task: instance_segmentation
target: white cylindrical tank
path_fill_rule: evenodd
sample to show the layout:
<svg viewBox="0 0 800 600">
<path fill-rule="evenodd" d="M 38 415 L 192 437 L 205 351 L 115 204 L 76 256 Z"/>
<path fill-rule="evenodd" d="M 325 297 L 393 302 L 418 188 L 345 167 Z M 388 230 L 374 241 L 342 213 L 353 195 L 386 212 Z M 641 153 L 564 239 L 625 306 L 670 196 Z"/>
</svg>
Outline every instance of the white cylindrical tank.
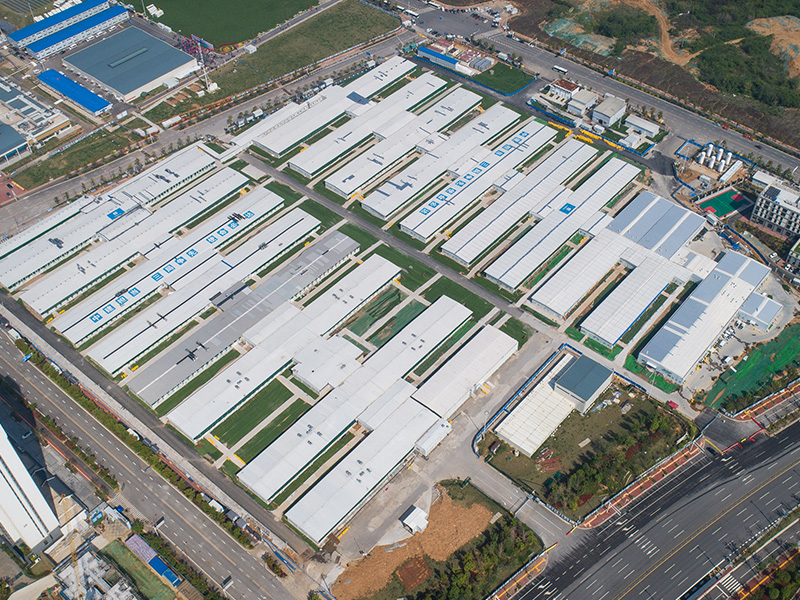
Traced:
<svg viewBox="0 0 800 600">
<path fill-rule="evenodd" d="M 716 159 L 717 161 L 721 161 L 723 159 L 724 149 L 720 147 L 720 148 L 717 149 L 717 154 Z"/>
<path fill-rule="evenodd" d="M 727 166 L 724 162 L 720 162 L 719 164 L 718 162 L 717 170 L 718 172 L 723 173 Z"/>
<path fill-rule="evenodd" d="M 706 154 L 705 150 L 704 150 L 700 152 L 697 160 L 700 165 L 703 165 L 706 158 Z"/>
<path fill-rule="evenodd" d="M 732 151 L 728 151 L 726 154 L 725 159 L 726 164 L 730 164 L 733 156 Z"/>
<path fill-rule="evenodd" d="M 713 169 L 716 161 L 715 157 L 713 155 L 709 157 L 707 165 L 709 169 Z"/>
</svg>

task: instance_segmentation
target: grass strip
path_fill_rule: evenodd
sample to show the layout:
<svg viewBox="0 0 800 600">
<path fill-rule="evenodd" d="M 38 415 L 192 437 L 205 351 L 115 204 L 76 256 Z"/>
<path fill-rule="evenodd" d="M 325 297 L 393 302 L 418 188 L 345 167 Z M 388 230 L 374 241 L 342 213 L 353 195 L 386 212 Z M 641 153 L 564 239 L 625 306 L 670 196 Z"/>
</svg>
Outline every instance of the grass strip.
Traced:
<svg viewBox="0 0 800 600">
<path fill-rule="evenodd" d="M 311 407 L 305 401 L 298 399 L 262 429 L 250 440 L 237 451 L 237 456 L 247 463 L 257 456 L 285 431 L 301 416 Z"/>
<path fill-rule="evenodd" d="M 215 376 L 226 365 L 239 356 L 238 350 L 232 349 L 225 354 L 198 375 L 192 379 L 155 408 L 156 414 L 160 417 L 165 415 L 191 395 L 195 391 Z"/>
<path fill-rule="evenodd" d="M 292 397 L 293 393 L 277 380 L 273 380 L 253 395 L 240 407 L 213 430 L 213 434 L 227 446 L 232 447 L 261 422 Z"/>
</svg>

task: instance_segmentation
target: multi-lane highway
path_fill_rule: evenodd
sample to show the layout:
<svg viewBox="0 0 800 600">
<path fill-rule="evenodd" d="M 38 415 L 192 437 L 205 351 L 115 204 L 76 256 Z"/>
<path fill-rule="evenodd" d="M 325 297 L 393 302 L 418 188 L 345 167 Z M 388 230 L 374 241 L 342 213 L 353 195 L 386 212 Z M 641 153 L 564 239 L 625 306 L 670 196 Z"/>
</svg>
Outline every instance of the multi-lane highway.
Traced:
<svg viewBox="0 0 800 600">
<path fill-rule="evenodd" d="M 596 529 L 578 532 L 551 552 L 546 572 L 517 596 L 520 600 L 577 598 L 591 600 L 640 600 L 677 600 L 713 569 L 725 567 L 734 553 L 796 506 L 800 497 L 800 426 L 799 422 L 772 438 L 761 434 L 742 448 L 723 455 L 704 453 L 675 476 L 665 480 L 626 510 Z"/>
<path fill-rule="evenodd" d="M 94 452 L 99 462 L 109 468 L 122 487 L 122 502 L 130 506 L 143 517 L 153 522 L 163 517 L 165 522 L 158 528 L 162 534 L 185 552 L 192 562 L 219 586 L 227 577 L 233 578 L 228 593 L 234 598 L 288 599 L 295 598 L 267 570 L 258 556 L 245 550 L 192 503 L 156 473 L 139 457 L 55 385 L 29 362 L 22 362 L 22 356 L 5 333 L 0 332 L 0 375 L 13 380 L 30 402 L 34 402 L 41 411 L 55 419 L 68 436 L 77 438 L 81 446 Z"/>
</svg>

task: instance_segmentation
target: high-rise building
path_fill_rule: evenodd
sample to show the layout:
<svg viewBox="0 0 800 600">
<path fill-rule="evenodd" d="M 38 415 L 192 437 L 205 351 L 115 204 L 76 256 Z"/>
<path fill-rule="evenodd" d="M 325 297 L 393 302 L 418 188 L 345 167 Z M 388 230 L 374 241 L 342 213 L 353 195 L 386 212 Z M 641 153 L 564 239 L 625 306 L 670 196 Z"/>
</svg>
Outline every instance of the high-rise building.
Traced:
<svg viewBox="0 0 800 600">
<path fill-rule="evenodd" d="M 57 517 L 24 465 L 20 457 L 10 442 L 4 429 L 0 426 L 0 524 L 13 543 L 23 543 L 34 551 L 45 542 L 49 543 L 60 536 L 59 523 Z"/>
</svg>

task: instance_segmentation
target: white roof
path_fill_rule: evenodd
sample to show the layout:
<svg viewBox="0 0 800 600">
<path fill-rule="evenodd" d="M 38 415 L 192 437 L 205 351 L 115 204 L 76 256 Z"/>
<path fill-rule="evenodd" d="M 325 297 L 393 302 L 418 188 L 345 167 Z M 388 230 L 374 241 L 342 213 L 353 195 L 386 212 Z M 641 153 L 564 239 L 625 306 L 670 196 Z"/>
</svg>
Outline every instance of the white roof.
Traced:
<svg viewBox="0 0 800 600">
<path fill-rule="evenodd" d="M 31 241 L 0 260 L 0 282 L 7 288 L 12 289 L 27 279 L 91 242 L 99 231 L 126 213 L 140 207 L 135 201 L 128 199 L 121 200 L 97 200 L 83 205 L 79 213 L 40 237 Z"/>
<path fill-rule="evenodd" d="M 558 184 L 562 184 L 574 173 L 595 156 L 597 152 L 594 148 L 575 139 L 569 139 L 562 145 L 553 151 L 519 183 L 480 213 L 443 245 L 442 252 L 464 264 L 470 265 L 529 212 L 535 211 L 537 207 Z"/>
<path fill-rule="evenodd" d="M 427 457 L 449 434 L 452 430 L 452 424 L 446 419 L 439 419 L 416 443 L 415 447 L 418 452 Z"/>
<path fill-rule="evenodd" d="M 630 114 L 625 119 L 625 123 L 632 126 L 637 129 L 646 133 L 652 132 L 656 133 L 660 131 L 660 125 L 642 118 L 636 115 Z"/>
<path fill-rule="evenodd" d="M 342 196 L 347 198 L 400 158 L 415 148 L 420 142 L 451 123 L 480 102 L 481 97 L 465 88 L 459 88 L 438 101 L 403 128 L 376 144 L 325 179 L 326 186 Z"/>
<path fill-rule="evenodd" d="M 400 274 L 400 267 L 379 255 L 372 255 L 360 265 L 307 305 L 304 311 L 312 321 L 311 328 L 319 335 L 324 335 L 342 323 Z"/>
<path fill-rule="evenodd" d="M 380 425 L 402 404 L 411 397 L 416 390 L 415 386 L 403 379 L 398 379 L 387 391 L 382 394 L 359 415 L 357 420 L 360 425 L 370 431 L 374 430 Z"/>
<path fill-rule="evenodd" d="M 631 164 L 613 157 L 576 190 L 571 193 L 567 190 L 553 197 L 546 214 L 531 230 L 515 243 L 487 268 L 485 272 L 488 277 L 511 289 L 516 289 L 551 255 L 588 221 L 607 203 L 639 174 L 639 169 Z"/>
<path fill-rule="evenodd" d="M 248 179 L 236 170 L 224 168 L 161 208 L 134 227 L 129 229 L 111 241 L 93 246 L 87 251 L 69 261 L 54 271 L 40 278 L 21 295 L 22 300 L 40 314 L 44 314 L 111 272 L 137 254 L 146 256 L 171 239 L 171 232 L 210 208 L 217 202 L 225 198 L 247 183 Z"/>
<path fill-rule="evenodd" d="M 547 143 L 555 137 L 556 131 L 543 123 L 532 122 L 513 134 L 495 149 L 482 158 L 475 157 L 460 166 L 460 176 L 443 190 L 428 200 L 419 208 L 402 220 L 400 226 L 403 231 L 419 239 L 427 241 L 488 190 L 494 181 L 508 169 L 516 167 L 532 156 Z"/>
<path fill-rule="evenodd" d="M 413 398 L 433 411 L 440 417 L 447 419 L 451 418 L 478 388 L 484 384 L 503 363 L 511 357 L 518 347 L 517 341 L 494 327 L 486 325 L 452 356 L 413 394 Z"/>
<path fill-rule="evenodd" d="M 623 99 L 612 96 L 608 96 L 600 104 L 593 109 L 593 113 L 602 115 L 610 118 L 616 115 L 621 111 L 624 111 L 626 105 Z"/>
<path fill-rule="evenodd" d="M 293 356 L 314 342 L 316 336 L 306 328 L 308 321 L 296 308 L 292 312 L 294 316 L 277 329 L 262 345 L 257 346 L 224 368 L 208 382 L 190 396 L 167 415 L 167 420 L 189 439 L 196 440 L 200 438 L 237 408 L 260 388 L 271 380 L 292 362 Z"/>
<path fill-rule="evenodd" d="M 750 294 L 757 289 L 768 275 L 769 268 L 743 255 L 730 251 L 723 256 L 712 273 L 701 282 L 661 329 L 657 332 L 640 353 L 639 359 L 649 365 L 654 366 L 673 375 L 678 381 L 683 381 L 737 313 Z"/>
<path fill-rule="evenodd" d="M 418 117 L 407 111 L 415 105 L 421 102 L 446 85 L 445 81 L 429 73 L 425 73 L 404 86 L 357 117 L 347 122 L 288 161 L 289 167 L 308 177 L 312 177 L 329 164 L 371 136 L 387 137 L 387 129 L 412 123 Z"/>
<path fill-rule="evenodd" d="M 442 296 L 380 348 L 352 375 L 345 380 L 343 384 L 326 395 L 285 432 L 238 473 L 239 479 L 263 499 L 270 500 L 332 443 L 342 435 L 368 407 L 400 380 L 469 318 L 471 311 L 446 296 Z"/>
<path fill-rule="evenodd" d="M 511 412 L 495 429 L 496 433 L 528 456 L 532 456 L 538 449 L 552 434 L 575 407 L 574 402 L 555 388 L 554 383 L 575 359 L 570 354 L 561 357 L 545 376 L 517 405 Z"/>
<path fill-rule="evenodd" d="M 214 254 L 203 266 L 190 273 L 171 294 L 159 300 L 101 339 L 88 353 L 109 373 L 115 373 L 133 361 L 163 338 L 209 306 L 215 295 L 246 279 L 267 264 L 277 259 L 307 237 L 319 227 L 319 220 L 296 208 L 277 220 L 224 257 Z"/>
<path fill-rule="evenodd" d="M 246 231 L 275 211 L 283 204 L 283 199 L 263 188 L 259 188 L 229 206 L 230 210 L 213 216 L 182 237 L 169 236 L 153 243 L 152 247 L 142 249 L 147 260 L 135 266 L 114 281 L 113 285 L 99 290 L 58 317 L 51 324 L 73 343 L 78 343 L 136 305 L 164 285 L 180 286 L 187 276 L 216 256 L 216 248 L 227 243 L 229 239 Z M 243 219 L 237 220 L 230 217 L 235 212 L 242 215 Z"/>
<path fill-rule="evenodd" d="M 173 154 L 129 180 L 101 195 L 100 199 L 132 200 L 139 203 L 147 205 L 157 201 L 181 187 L 202 173 L 212 168 L 216 163 L 213 153 L 200 141 Z"/>
<path fill-rule="evenodd" d="M 362 350 L 344 338 L 337 335 L 327 339 L 318 337 L 308 346 L 293 356 L 296 363 L 293 369 L 294 376 L 318 393 L 327 386 L 337 387 L 360 367 L 360 363 L 356 359 L 363 354 Z"/>
<path fill-rule="evenodd" d="M 51 212 L 41 219 L 33 223 L 21 231 L 0 241 L 0 257 L 3 257 L 47 232 L 76 215 L 87 205 L 95 201 L 93 197 L 84 196 L 74 200 L 66 206 Z"/>
<path fill-rule="evenodd" d="M 304 111 L 301 118 L 293 119 L 253 140 L 257 145 L 276 156 L 282 154 L 344 113 L 362 107 L 373 106 L 369 98 L 415 68 L 415 64 L 399 57 L 395 57 L 355 80 L 345 87 L 337 86 L 328 87 L 309 101 L 310 107 Z"/>
<path fill-rule="evenodd" d="M 318 545 L 322 545 L 329 534 L 346 520 L 391 472 L 413 450 L 415 442 L 437 421 L 436 415 L 416 402 L 408 399 L 398 409 L 307 492 L 287 511 L 286 516 L 292 523 Z"/>
<path fill-rule="evenodd" d="M 34 548 L 47 537 L 49 533 L 57 529 L 59 525 L 57 518 L 11 444 L 4 429 L 0 426 L 0 499 L 0 523 L 10 536 L 12 542 L 23 541 L 29 548 Z"/>
<path fill-rule="evenodd" d="M 426 154 L 386 182 L 362 201 L 362 206 L 367 210 L 385 220 L 407 203 L 451 167 L 473 153 L 484 143 L 488 141 L 519 119 L 519 115 L 500 104 L 496 104 L 462 127 L 445 142 L 431 144 Z"/>
</svg>

